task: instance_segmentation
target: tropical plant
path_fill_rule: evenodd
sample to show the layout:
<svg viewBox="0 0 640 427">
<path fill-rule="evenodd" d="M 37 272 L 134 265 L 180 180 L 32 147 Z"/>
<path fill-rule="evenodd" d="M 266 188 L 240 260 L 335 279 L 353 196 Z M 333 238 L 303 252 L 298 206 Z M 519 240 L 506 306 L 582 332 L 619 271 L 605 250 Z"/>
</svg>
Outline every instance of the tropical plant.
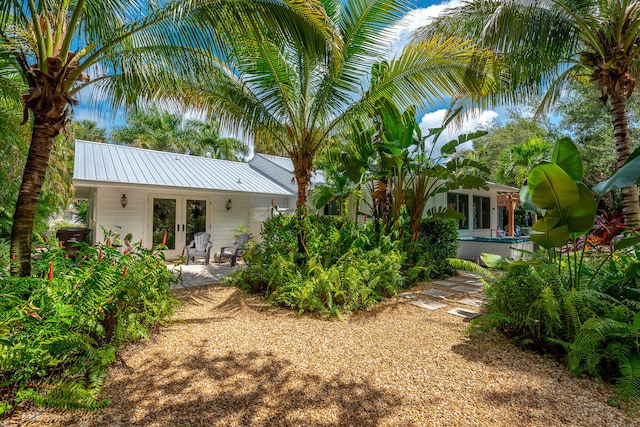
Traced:
<svg viewBox="0 0 640 427">
<path fill-rule="evenodd" d="M 36 277 L 28 278 L 5 277 L 4 268 L 0 282 L 0 409 L 0 414 L 11 409 L 15 402 L 30 400 L 37 404 L 58 407 L 98 408 L 108 403 L 97 398 L 106 377 L 108 367 L 115 359 L 116 349 L 125 343 L 147 338 L 157 324 L 166 320 L 177 301 L 171 295 L 170 286 L 176 279 L 174 273 L 166 268 L 162 254 L 136 246 L 124 254 L 110 246 L 90 247 L 85 244 L 79 244 L 75 260 L 70 259 L 63 249 L 54 245 L 34 264 Z"/>
<path fill-rule="evenodd" d="M 374 119 L 375 127 L 365 129 L 361 123 L 353 126 L 352 137 L 339 158 L 338 171 L 354 182 L 368 184 L 372 200 L 371 210 L 373 218 L 380 219 L 382 224 L 388 228 L 392 225 L 398 230 L 403 210 L 408 217 L 410 241 L 416 242 L 419 237 L 419 229 L 427 201 L 436 195 L 450 190 L 487 188 L 486 182 L 477 175 L 486 171 L 479 163 L 471 159 L 460 157 L 451 157 L 458 146 L 486 133 L 481 131 L 461 135 L 441 147 L 441 155 L 433 156 L 440 137 L 460 110 L 450 115 L 441 127 L 430 129 L 428 135 L 423 138 L 415 117 L 415 109 L 410 108 L 402 113 L 393 103 L 383 100 Z M 428 216 L 444 216 L 461 220 L 461 214 L 453 210 L 433 208 L 426 212 Z"/>
<path fill-rule="evenodd" d="M 208 74 L 202 74 L 185 95 L 198 106 L 219 115 L 221 123 L 259 132 L 264 140 L 265 132 L 286 152 L 293 164 L 296 183 L 298 187 L 297 204 L 301 218 L 305 216 L 308 193 L 316 155 L 340 132 L 358 119 L 365 120 L 375 112 L 379 100 L 386 97 L 404 108 L 413 105 L 432 105 L 448 96 L 470 96 L 491 90 L 493 81 L 486 77 L 485 69 L 470 71 L 469 64 L 474 59 L 479 66 L 487 63 L 470 42 L 461 43 L 457 38 L 436 38 L 409 46 L 395 59 L 380 63 L 380 59 L 389 55 L 385 32 L 408 12 L 408 3 L 403 0 L 350 0 L 343 2 L 324 0 L 319 3 L 330 31 L 325 46 L 312 53 L 302 47 L 299 41 L 277 38 L 245 25 L 242 30 L 251 33 L 254 42 L 247 43 L 241 55 L 234 59 L 224 58 L 228 68 L 216 66 Z M 301 232 L 297 248 L 302 254 L 305 249 L 305 237 Z"/>
<path fill-rule="evenodd" d="M 398 243 L 385 236 L 378 238 L 373 229 L 372 220 L 360 229 L 354 220 L 341 217 L 307 216 L 300 225 L 297 216 L 276 215 L 265 222 L 262 234 L 262 242 L 245 254 L 246 268 L 235 273 L 231 279 L 231 283 L 254 292 L 263 293 L 269 302 L 295 309 L 300 313 L 313 312 L 340 317 L 346 312 L 352 312 L 374 304 L 383 298 L 394 295 L 404 285 L 403 268 L 404 256 L 398 248 Z M 301 266 L 297 261 L 297 235 L 299 227 L 304 227 L 309 238 L 307 242 L 309 261 Z"/>
<path fill-rule="evenodd" d="M 50 154 L 57 136 L 63 131 L 78 92 L 89 85 L 102 92 L 114 107 L 152 100 L 161 97 L 169 98 L 181 91 L 178 81 L 191 75 L 208 75 L 200 66 L 207 52 L 215 51 L 223 58 L 234 49 L 234 43 L 242 45 L 240 28 L 247 26 L 299 42 L 302 34 L 307 47 L 312 48 L 325 44 L 323 14 L 315 3 L 264 0 L 241 2 L 231 0 L 157 1 L 153 0 L 145 2 L 88 0 L 50 2 L 43 0 L 8 0 L 0 4 L 0 56 L 19 69 L 19 74 L 28 88 L 22 99 L 25 123 L 31 115 L 32 127 L 30 148 L 16 205 L 12 233 L 12 254 L 18 260 L 12 267 L 12 274 L 28 276 L 31 268 L 31 242 L 34 220 L 43 180 L 48 168 Z M 99 73 L 92 80 L 88 73 Z"/>
<path fill-rule="evenodd" d="M 72 121 L 66 129 L 66 131 L 70 133 L 73 139 L 106 143 L 108 142 L 106 133 L 106 129 L 99 127 L 95 121 L 87 120 Z"/>
<path fill-rule="evenodd" d="M 149 108 L 132 111 L 127 117 L 126 124 L 115 128 L 111 133 L 111 138 L 114 142 L 152 150 L 163 151 L 234 160 L 240 160 L 248 151 L 247 146 L 235 138 L 224 138 L 220 136 L 219 127 L 216 123 L 207 123 L 196 120 L 187 120 L 180 115 L 163 110 L 155 105 Z"/>
<path fill-rule="evenodd" d="M 490 0 L 468 2 L 449 11 L 418 32 L 419 37 L 428 37 L 434 33 L 459 35 L 477 41 L 481 47 L 492 50 L 502 61 L 508 79 L 494 98 L 513 102 L 546 91 L 538 112 L 545 111 L 559 99 L 567 84 L 576 79 L 587 80 L 597 85 L 601 95 L 600 101 L 610 107 L 617 158 L 617 167 L 621 168 L 633 151 L 630 144 L 626 101 L 633 93 L 639 68 L 640 50 L 637 46 L 640 33 L 640 3 L 630 0 L 589 0 L 578 2 L 567 0 L 537 0 L 532 2 Z M 636 182 L 630 182 L 622 191 L 625 221 L 631 228 L 640 228 L 640 206 Z"/>
<path fill-rule="evenodd" d="M 521 187 L 525 182 L 531 167 L 549 156 L 552 146 L 551 142 L 536 138 L 528 141 L 520 145 L 514 145 L 501 152 L 499 158 L 499 166 L 494 175 L 498 183 L 517 187 Z"/>
</svg>

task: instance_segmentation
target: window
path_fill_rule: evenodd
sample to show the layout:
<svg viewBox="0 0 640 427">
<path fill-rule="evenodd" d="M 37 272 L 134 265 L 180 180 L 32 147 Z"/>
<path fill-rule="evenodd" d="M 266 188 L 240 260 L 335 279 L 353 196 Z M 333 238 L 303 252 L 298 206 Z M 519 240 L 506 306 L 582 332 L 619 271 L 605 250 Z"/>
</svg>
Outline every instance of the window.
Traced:
<svg viewBox="0 0 640 427">
<path fill-rule="evenodd" d="M 469 208 L 469 195 L 465 194 L 453 193 L 447 193 L 447 207 L 450 209 L 455 210 L 465 215 L 465 220 L 459 220 L 459 229 L 468 229 L 468 220 L 467 220 Z"/>
<path fill-rule="evenodd" d="M 473 229 L 490 229 L 490 197 L 473 196 Z"/>
<path fill-rule="evenodd" d="M 326 216 L 330 215 L 332 216 L 336 216 L 340 215 L 340 213 L 339 204 L 337 200 L 333 200 L 324 206 L 324 215 Z"/>
</svg>

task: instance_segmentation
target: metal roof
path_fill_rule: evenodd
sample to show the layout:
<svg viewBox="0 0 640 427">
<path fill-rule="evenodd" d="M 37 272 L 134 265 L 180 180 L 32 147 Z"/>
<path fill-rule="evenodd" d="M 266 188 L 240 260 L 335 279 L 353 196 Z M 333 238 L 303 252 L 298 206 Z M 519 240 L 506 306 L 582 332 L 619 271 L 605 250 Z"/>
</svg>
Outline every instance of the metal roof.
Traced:
<svg viewBox="0 0 640 427">
<path fill-rule="evenodd" d="M 77 140 L 75 144 L 74 181 L 76 185 L 95 183 L 114 183 L 184 188 L 189 189 L 202 189 L 282 195 L 294 195 L 294 193 L 256 170 L 246 163 L 149 150 L 118 145 Z"/>
<path fill-rule="evenodd" d="M 294 169 L 293 163 L 290 158 L 272 155 L 261 153 L 255 153 L 253 158 L 262 158 L 274 165 L 292 174 L 293 177 Z M 312 187 L 319 184 L 326 184 L 325 172 L 321 170 L 316 170 L 312 172 L 311 183 Z"/>
</svg>

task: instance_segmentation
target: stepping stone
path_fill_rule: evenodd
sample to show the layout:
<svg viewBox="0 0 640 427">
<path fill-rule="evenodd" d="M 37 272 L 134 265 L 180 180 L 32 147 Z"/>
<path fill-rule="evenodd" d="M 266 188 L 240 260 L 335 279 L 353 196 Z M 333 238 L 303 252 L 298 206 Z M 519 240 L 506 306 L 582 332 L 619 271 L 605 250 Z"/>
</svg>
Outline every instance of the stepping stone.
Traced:
<svg viewBox="0 0 640 427">
<path fill-rule="evenodd" d="M 470 278 L 479 278 L 480 276 L 478 274 L 474 273 L 467 272 L 464 272 L 460 273 L 460 276 L 464 276 Z"/>
<path fill-rule="evenodd" d="M 427 289 L 429 290 L 421 291 L 422 294 L 427 295 L 438 298 L 446 298 L 453 295 L 453 293 L 448 292 L 440 290 L 432 289 Z"/>
<path fill-rule="evenodd" d="M 459 300 L 458 303 L 466 305 L 473 306 L 479 308 L 486 304 L 486 302 L 482 300 L 473 298 L 466 298 Z"/>
<path fill-rule="evenodd" d="M 480 281 L 474 280 L 470 281 L 465 282 L 466 285 L 475 286 L 484 288 L 484 283 Z"/>
<path fill-rule="evenodd" d="M 473 311 L 471 311 L 461 308 L 455 308 L 455 309 L 448 311 L 447 312 L 447 313 L 462 317 L 469 320 L 472 319 L 481 315 L 481 313 Z"/>
<path fill-rule="evenodd" d="M 420 300 L 410 301 L 409 304 L 410 304 L 433 311 L 447 306 L 445 304 L 434 301 L 425 299 L 418 299 Z"/>
<path fill-rule="evenodd" d="M 411 299 L 416 297 L 417 295 L 411 292 L 405 292 L 398 295 L 398 296 L 402 298 Z"/>
<path fill-rule="evenodd" d="M 482 292 L 481 291 L 481 290 L 477 288 L 474 288 L 466 286 L 457 286 L 450 289 L 452 289 L 453 290 L 470 294 L 474 294 Z"/>
<path fill-rule="evenodd" d="M 435 284 L 448 287 L 456 285 L 459 283 L 442 280 L 438 280 L 440 281 L 435 281 L 431 283 Z"/>
<path fill-rule="evenodd" d="M 451 277 L 447 279 L 450 280 L 458 282 L 465 282 L 473 279 L 465 276 L 453 276 L 455 277 Z"/>
</svg>

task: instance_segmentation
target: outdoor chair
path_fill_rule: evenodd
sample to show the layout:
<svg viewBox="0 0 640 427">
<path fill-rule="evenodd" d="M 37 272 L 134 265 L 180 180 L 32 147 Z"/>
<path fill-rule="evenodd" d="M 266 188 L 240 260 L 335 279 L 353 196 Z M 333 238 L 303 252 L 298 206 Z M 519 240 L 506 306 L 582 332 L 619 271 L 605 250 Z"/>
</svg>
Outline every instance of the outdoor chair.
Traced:
<svg viewBox="0 0 640 427">
<path fill-rule="evenodd" d="M 210 239 L 210 235 L 204 232 L 200 232 L 193 235 L 193 240 L 186 248 L 186 264 L 188 265 L 190 261 L 194 262 L 196 256 L 203 257 L 205 261 L 205 265 L 208 265 L 210 260 L 210 250 L 213 245 Z"/>
<path fill-rule="evenodd" d="M 223 246 L 220 251 L 218 262 L 220 264 L 223 258 L 230 258 L 230 266 L 235 266 L 238 256 L 242 256 L 244 252 L 244 245 L 248 242 L 250 237 L 249 233 L 244 233 L 239 235 L 237 240 L 234 244 L 227 246 Z"/>
</svg>

